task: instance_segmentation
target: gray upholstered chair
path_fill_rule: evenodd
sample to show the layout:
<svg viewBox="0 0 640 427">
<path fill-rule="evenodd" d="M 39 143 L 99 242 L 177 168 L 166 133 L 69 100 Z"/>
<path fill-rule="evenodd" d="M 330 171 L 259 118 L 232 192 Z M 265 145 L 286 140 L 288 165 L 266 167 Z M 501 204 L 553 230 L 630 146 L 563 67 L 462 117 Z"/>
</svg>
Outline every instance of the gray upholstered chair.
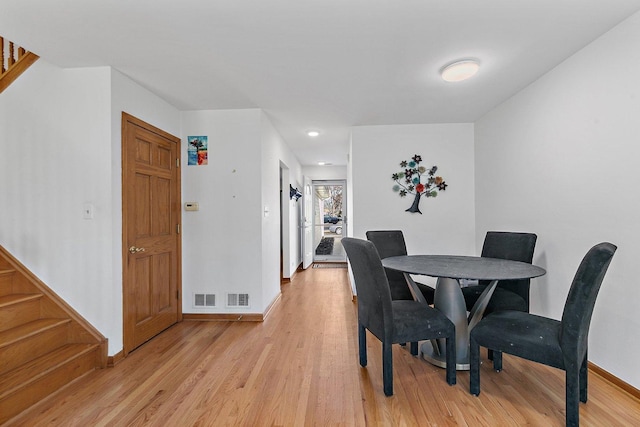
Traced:
<svg viewBox="0 0 640 427">
<path fill-rule="evenodd" d="M 366 240 L 351 238 L 343 238 L 342 243 L 348 257 L 353 274 L 357 293 L 359 353 L 360 365 L 365 367 L 367 363 L 366 332 L 367 329 L 382 342 L 383 387 L 385 395 L 389 396 L 393 395 L 393 377 L 392 344 L 440 338 L 446 339 L 446 382 L 451 385 L 456 383 L 455 326 L 444 314 L 424 303 L 411 300 L 392 300 L 387 278 L 378 253 L 373 243 Z"/>
<path fill-rule="evenodd" d="M 490 231 L 486 234 L 481 254 L 482 257 L 496 258 L 523 262 L 532 263 L 533 256 L 537 238 L 536 234 L 528 233 L 503 232 Z M 485 311 L 485 315 L 500 310 L 513 310 L 529 312 L 529 297 L 530 279 L 499 281 Z M 467 311 L 471 310 L 481 294 L 489 283 L 488 281 L 480 281 L 478 285 L 473 285 L 462 289 Z"/>
<path fill-rule="evenodd" d="M 566 374 L 566 426 L 579 426 L 579 401 L 587 402 L 587 352 L 589 327 L 597 295 L 607 269 L 616 250 L 616 246 L 610 243 L 600 243 L 589 250 L 583 259 L 575 275 L 567 297 L 562 317 L 560 321 L 519 311 L 501 311 L 492 313 L 480 321 L 470 333 L 470 392 L 477 396 L 480 392 L 480 367 L 479 346 L 494 350 L 493 366 L 496 371 L 502 370 L 502 352 L 506 353 L 564 370 Z"/>
<path fill-rule="evenodd" d="M 396 256 L 408 255 L 402 230 L 378 230 L 374 231 L 366 231 L 366 238 L 374 244 L 379 254 L 381 259 Z M 385 270 L 391 291 L 392 300 L 409 300 L 413 298 L 406 281 L 402 272 L 386 269 Z M 435 289 L 427 285 L 415 282 L 429 304 L 433 304 L 434 300 Z"/>
<path fill-rule="evenodd" d="M 389 257 L 407 255 L 407 251 L 403 233 L 401 230 L 377 230 L 365 232 L 367 239 L 372 242 L 375 246 L 381 259 Z M 385 270 L 391 293 L 392 300 L 410 300 L 414 299 L 403 273 L 398 271 L 384 268 Z M 435 288 L 418 282 L 415 282 L 420 291 L 429 305 L 434 303 Z M 418 342 L 412 342 L 410 348 L 411 353 L 418 356 Z M 400 344 L 405 345 L 405 343 Z"/>
</svg>

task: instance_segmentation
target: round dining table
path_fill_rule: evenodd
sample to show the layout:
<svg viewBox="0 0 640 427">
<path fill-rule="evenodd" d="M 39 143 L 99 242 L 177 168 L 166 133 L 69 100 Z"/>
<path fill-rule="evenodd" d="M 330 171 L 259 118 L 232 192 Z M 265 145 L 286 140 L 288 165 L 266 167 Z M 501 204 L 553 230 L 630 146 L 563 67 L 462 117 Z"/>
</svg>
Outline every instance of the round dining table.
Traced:
<svg viewBox="0 0 640 427">
<path fill-rule="evenodd" d="M 531 264 L 517 261 L 475 256 L 437 255 L 407 255 L 384 258 L 381 262 L 385 268 L 402 272 L 406 280 L 414 299 L 426 303 L 424 297 L 410 275 L 423 275 L 437 278 L 434 302 L 434 307 L 441 311 L 456 325 L 456 370 L 469 370 L 469 332 L 481 319 L 498 282 L 502 280 L 514 280 L 538 277 L 546 274 L 545 269 Z M 460 284 L 462 279 L 475 280 L 486 280 L 490 282 L 478 299 L 471 311 L 467 314 L 466 307 Z M 437 366 L 446 367 L 445 356 L 445 340 L 433 340 L 422 344 L 421 349 L 422 357 Z"/>
</svg>

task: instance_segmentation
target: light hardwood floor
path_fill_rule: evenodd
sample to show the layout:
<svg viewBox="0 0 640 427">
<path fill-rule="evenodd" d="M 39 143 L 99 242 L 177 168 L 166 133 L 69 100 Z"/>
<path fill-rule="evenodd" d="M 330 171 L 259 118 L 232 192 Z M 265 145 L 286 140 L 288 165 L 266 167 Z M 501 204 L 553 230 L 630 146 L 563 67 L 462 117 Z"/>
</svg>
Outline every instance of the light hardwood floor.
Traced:
<svg viewBox="0 0 640 427">
<path fill-rule="evenodd" d="M 459 372 L 457 386 L 447 386 L 443 371 L 413 356 L 399 346 L 393 346 L 395 396 L 385 397 L 382 390 L 381 349 L 379 341 L 369 335 L 369 364 L 366 369 L 358 366 L 356 308 L 351 298 L 346 269 L 313 268 L 298 274 L 282 288 L 282 297 L 264 322 L 210 322 L 184 321 L 145 344 L 116 366 L 91 373 L 22 414 L 7 425 L 46 426 L 300 426 L 306 425 L 345 426 L 564 426 L 564 375 L 561 371 L 505 355 L 503 372 L 495 373 L 485 359 L 481 371 L 482 391 L 479 397 L 469 395 L 469 372 Z M 589 374 L 589 403 L 579 405 L 582 426 L 640 426 L 640 401 L 595 375 Z"/>
</svg>

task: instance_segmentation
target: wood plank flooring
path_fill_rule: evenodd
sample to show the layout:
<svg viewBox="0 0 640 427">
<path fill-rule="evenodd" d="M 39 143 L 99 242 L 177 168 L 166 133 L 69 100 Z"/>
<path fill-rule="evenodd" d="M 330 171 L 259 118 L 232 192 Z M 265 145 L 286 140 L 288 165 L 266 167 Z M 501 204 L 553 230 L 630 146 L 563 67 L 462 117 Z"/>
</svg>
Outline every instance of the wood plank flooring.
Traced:
<svg viewBox="0 0 640 427">
<path fill-rule="evenodd" d="M 489 362 L 483 363 L 481 374 L 482 391 L 479 397 L 469 395 L 469 372 L 459 372 L 457 386 L 447 386 L 443 371 L 413 356 L 399 346 L 393 346 L 395 396 L 385 397 L 382 390 L 381 347 L 378 340 L 369 335 L 369 363 L 366 369 L 358 365 L 356 307 L 351 298 L 346 269 L 316 268 L 297 274 L 291 282 L 283 286 L 281 299 L 264 322 L 211 322 L 185 321 L 171 328 L 133 352 L 115 367 L 96 371 L 78 380 L 8 423 L 13 426 L 314 426 L 564 426 L 564 372 L 505 355 L 503 372 L 494 373 Z M 640 426 L 640 401 L 595 375 L 589 375 L 589 403 L 579 405 L 582 426 Z"/>
</svg>

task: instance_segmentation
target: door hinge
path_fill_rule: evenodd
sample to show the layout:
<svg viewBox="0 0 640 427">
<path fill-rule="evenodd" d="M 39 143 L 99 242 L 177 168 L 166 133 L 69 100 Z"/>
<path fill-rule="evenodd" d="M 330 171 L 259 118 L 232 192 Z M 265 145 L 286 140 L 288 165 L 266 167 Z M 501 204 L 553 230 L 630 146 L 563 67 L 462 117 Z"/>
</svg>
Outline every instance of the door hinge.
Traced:
<svg viewBox="0 0 640 427">
<path fill-rule="evenodd" d="M 180 294 L 178 289 L 176 292 L 176 299 L 180 300 L 178 299 L 180 299 Z"/>
<path fill-rule="evenodd" d="M 179 168 L 180 164 L 180 159 L 178 158 L 176 158 L 176 167 Z"/>
<path fill-rule="evenodd" d="M 177 234 L 180 234 L 180 224 L 176 224 L 176 230 Z"/>
</svg>

